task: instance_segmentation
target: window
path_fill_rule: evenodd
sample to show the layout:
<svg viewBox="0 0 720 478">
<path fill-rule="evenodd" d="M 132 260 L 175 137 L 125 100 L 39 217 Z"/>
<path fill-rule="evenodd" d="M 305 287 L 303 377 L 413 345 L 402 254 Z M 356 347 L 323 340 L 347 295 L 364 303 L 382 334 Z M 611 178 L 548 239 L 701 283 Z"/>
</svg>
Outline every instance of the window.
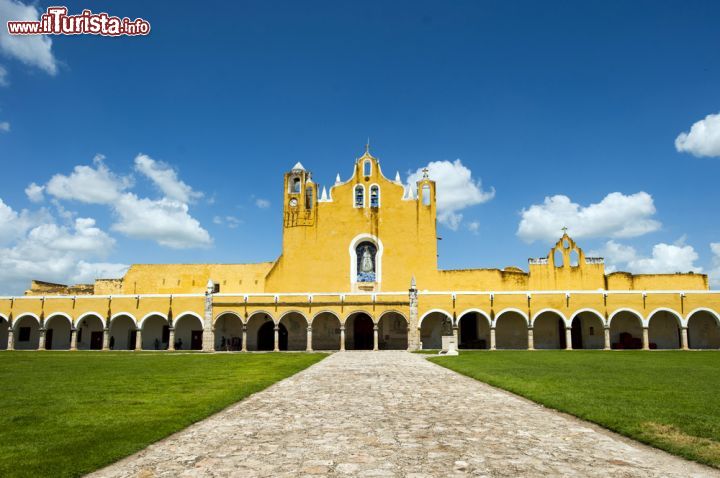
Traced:
<svg viewBox="0 0 720 478">
<path fill-rule="evenodd" d="M 372 164 L 370 160 L 366 160 L 363 165 L 364 176 L 371 176 Z"/>
<path fill-rule="evenodd" d="M 300 178 L 296 177 L 291 180 L 291 185 L 290 192 L 293 193 L 300 193 L 301 187 L 301 183 Z"/>
<path fill-rule="evenodd" d="M 555 267 L 563 267 L 563 254 L 561 250 L 559 249 L 555 249 L 554 254 L 554 263 Z"/>
<path fill-rule="evenodd" d="M 306 209 L 310 210 L 313 206 L 313 188 L 311 187 L 307 187 L 306 190 Z"/>
<path fill-rule="evenodd" d="M 380 199 L 379 194 L 379 186 L 375 185 L 372 185 L 370 191 L 370 207 L 373 208 L 378 208 L 379 206 Z"/>
<path fill-rule="evenodd" d="M 30 339 L 31 328 L 29 327 L 20 327 L 19 330 L 19 334 L 18 341 L 21 342 L 28 342 Z"/>
<path fill-rule="evenodd" d="M 579 264 L 579 255 L 576 249 L 572 249 L 570 253 L 570 265 L 573 267 L 577 267 Z"/>
<path fill-rule="evenodd" d="M 361 185 L 357 185 L 355 188 L 355 201 L 354 203 L 355 207 L 360 207 L 360 208 L 364 207 L 364 187 Z"/>
<path fill-rule="evenodd" d="M 422 201 L 423 205 L 428 206 L 430 205 L 431 201 L 431 191 L 430 186 L 426 184 L 422 188 Z"/>
</svg>

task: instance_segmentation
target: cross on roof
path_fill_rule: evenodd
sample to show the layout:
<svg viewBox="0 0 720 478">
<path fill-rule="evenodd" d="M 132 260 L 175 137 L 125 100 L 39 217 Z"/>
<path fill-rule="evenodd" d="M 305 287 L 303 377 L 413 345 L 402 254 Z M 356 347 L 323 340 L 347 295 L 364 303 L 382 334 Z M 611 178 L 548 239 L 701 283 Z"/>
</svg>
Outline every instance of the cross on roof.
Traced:
<svg viewBox="0 0 720 478">
<path fill-rule="evenodd" d="M 564 234 L 568 234 L 567 233 L 568 228 L 565 226 L 560 229 L 562 230 Z"/>
<path fill-rule="evenodd" d="M 423 174 L 423 178 L 428 178 L 428 173 L 429 171 L 427 167 L 422 169 Z"/>
</svg>

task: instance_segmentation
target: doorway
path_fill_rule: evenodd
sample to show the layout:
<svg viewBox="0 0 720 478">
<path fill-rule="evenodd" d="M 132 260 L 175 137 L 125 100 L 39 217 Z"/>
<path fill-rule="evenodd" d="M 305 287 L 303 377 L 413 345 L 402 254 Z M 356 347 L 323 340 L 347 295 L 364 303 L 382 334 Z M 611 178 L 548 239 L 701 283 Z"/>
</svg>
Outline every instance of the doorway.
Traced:
<svg viewBox="0 0 720 478">
<path fill-rule="evenodd" d="M 203 330 L 193 330 L 191 334 L 191 350 L 201 350 L 202 348 L 202 344 Z"/>
<path fill-rule="evenodd" d="M 257 342 L 259 351 L 274 351 L 274 332 L 275 322 L 269 321 L 263 324 L 258 331 L 258 338 Z M 283 324 L 279 324 L 279 350 L 287 350 L 288 346 L 288 333 L 286 328 Z"/>
<path fill-rule="evenodd" d="M 101 350 L 103 345 L 103 335 L 104 335 L 103 331 L 92 331 L 91 334 L 90 350 Z"/>
<path fill-rule="evenodd" d="M 365 314 L 359 314 L 354 319 L 353 329 L 354 343 L 354 350 L 372 350 L 374 345 L 374 324 L 371 318 Z"/>
</svg>

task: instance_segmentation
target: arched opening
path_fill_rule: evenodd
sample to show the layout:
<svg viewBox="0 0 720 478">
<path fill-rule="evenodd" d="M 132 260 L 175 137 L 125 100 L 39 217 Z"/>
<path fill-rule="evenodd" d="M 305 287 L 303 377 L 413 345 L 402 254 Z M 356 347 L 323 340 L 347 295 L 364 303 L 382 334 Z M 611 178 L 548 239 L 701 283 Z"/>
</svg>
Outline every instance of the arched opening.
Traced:
<svg viewBox="0 0 720 478">
<path fill-rule="evenodd" d="M 279 324 L 285 328 L 286 341 L 284 348 L 281 342 L 279 350 L 286 350 L 295 351 L 306 350 L 307 346 L 307 333 L 308 321 L 303 315 L 297 312 L 291 312 L 282 316 Z"/>
<path fill-rule="evenodd" d="M 195 316 L 190 314 L 186 314 L 176 319 L 174 327 L 174 346 L 176 350 L 202 350 L 203 332 L 203 325 L 201 320 Z"/>
<path fill-rule="evenodd" d="M 248 316 L 246 333 L 247 335 L 247 351 L 270 350 L 274 350 L 274 322 L 272 317 L 268 314 L 264 312 L 256 312 Z M 262 343 L 258 341 L 261 337 L 260 330 L 265 324 L 270 324 L 269 349 L 268 346 L 268 329 L 263 330 Z"/>
<path fill-rule="evenodd" d="M 420 326 L 420 332 L 422 349 L 442 349 L 442 335 L 448 336 L 453 334 L 452 325 L 452 319 L 448 314 L 438 311 L 427 314 L 422 320 Z"/>
<path fill-rule="evenodd" d="M 611 347 L 614 349 L 642 349 L 642 318 L 630 311 L 620 311 L 611 318 L 610 327 Z"/>
<path fill-rule="evenodd" d="M 363 208 L 364 206 L 364 186 L 362 185 L 358 185 L 355 187 L 354 202 L 355 207 L 359 208 Z"/>
<path fill-rule="evenodd" d="M 275 323 L 271 321 L 262 324 L 259 328 L 257 334 L 257 350 L 262 351 L 274 351 L 274 343 Z M 279 350 L 287 350 L 288 344 L 288 333 L 286 327 L 282 324 L 278 324 L 278 346 Z"/>
<path fill-rule="evenodd" d="M 215 351 L 238 351 L 242 350 L 242 332 L 243 324 L 240 317 L 233 313 L 223 313 L 215 322 L 214 330 L 215 346 Z"/>
<path fill-rule="evenodd" d="M 373 242 L 367 241 L 362 241 L 356 246 L 355 251 L 356 251 L 357 273 L 356 282 L 376 282 L 376 273 L 377 247 Z"/>
<path fill-rule="evenodd" d="M 0 350 L 6 350 L 8 346 L 9 330 L 9 323 L 7 319 L 0 317 Z"/>
<path fill-rule="evenodd" d="M 301 187 L 301 182 L 300 178 L 296 177 L 291 178 L 290 187 L 290 191 L 288 192 L 295 193 L 300 193 Z"/>
<path fill-rule="evenodd" d="M 490 326 L 489 319 L 484 315 L 477 312 L 469 312 L 462 315 L 459 319 L 459 342 L 458 347 L 461 349 L 488 349 L 490 344 Z"/>
<path fill-rule="evenodd" d="M 496 349 L 527 349 L 528 343 L 527 323 L 524 317 L 519 313 L 515 311 L 508 311 L 500 314 L 496 319 Z"/>
<path fill-rule="evenodd" d="M 115 317 L 111 320 L 109 331 L 110 336 L 109 341 L 109 348 L 112 350 L 135 350 L 136 344 L 136 338 L 137 334 L 136 325 L 133 319 L 130 316 L 122 314 Z"/>
<path fill-rule="evenodd" d="M 579 266 L 579 255 L 578 250 L 574 249 L 570 252 L 570 265 L 571 267 L 575 267 Z"/>
<path fill-rule="evenodd" d="M 381 350 L 407 350 L 408 346 L 408 323 L 404 316 L 396 312 L 386 312 L 380 318 L 378 322 L 378 348 Z"/>
<path fill-rule="evenodd" d="M 101 350 L 103 347 L 103 342 L 104 328 L 102 320 L 99 316 L 93 314 L 82 317 L 76 325 L 77 333 L 77 350 Z"/>
<path fill-rule="evenodd" d="M 369 176 L 371 175 L 372 167 L 372 162 L 369 160 L 365 160 L 363 166 L 363 172 L 364 176 Z"/>
<path fill-rule="evenodd" d="M 431 191 L 430 186 L 426 184 L 422 188 L 421 194 L 422 196 L 422 204 L 425 206 L 430 206 L 431 202 Z"/>
<path fill-rule="evenodd" d="M 681 341 L 680 320 L 678 316 L 668 311 L 656 311 L 649 319 L 649 325 L 648 329 L 649 339 L 649 348 L 654 349 L 679 349 L 681 345 Z"/>
<path fill-rule="evenodd" d="M 563 254 L 561 250 L 559 249 L 555 249 L 553 254 L 553 258 L 554 266 L 557 267 L 563 267 L 564 263 Z"/>
<path fill-rule="evenodd" d="M 572 349 L 604 349 L 604 326 L 599 314 L 589 311 L 583 311 L 575 316 L 572 321 Z"/>
<path fill-rule="evenodd" d="M 534 348 L 539 349 L 564 349 L 566 346 L 566 331 L 565 322 L 559 314 L 553 311 L 544 311 L 535 318 L 533 322 L 533 334 Z"/>
<path fill-rule="evenodd" d="M 142 330 L 141 334 L 143 350 L 167 350 L 169 343 L 169 325 L 167 320 L 163 317 L 157 314 L 155 314 L 145 319 L 142 324 Z"/>
<path fill-rule="evenodd" d="M 18 318 L 14 321 L 14 348 L 17 350 L 36 350 L 39 346 L 39 329 L 40 329 L 38 321 L 33 316 L 25 315 Z"/>
<path fill-rule="evenodd" d="M 305 200 L 306 209 L 310 210 L 313 206 L 313 201 L 314 199 L 313 188 L 309 186 L 307 188 L 306 186 L 305 197 L 306 195 Z"/>
<path fill-rule="evenodd" d="M 703 310 L 692 313 L 688 320 L 688 347 L 694 349 L 716 349 L 720 348 L 720 319 L 708 311 Z"/>
<path fill-rule="evenodd" d="M 340 350 L 340 329 L 341 323 L 339 317 L 330 312 L 323 312 L 314 317 L 312 324 L 312 346 L 313 350 Z"/>
<path fill-rule="evenodd" d="M 374 323 L 372 319 L 367 313 L 361 312 L 357 312 L 350 315 L 346 320 L 345 326 L 346 332 L 346 349 L 351 350 L 372 350 L 374 346 Z"/>
<path fill-rule="evenodd" d="M 373 208 L 378 208 L 380 204 L 380 197 L 379 186 L 375 185 L 373 185 L 370 189 L 370 207 Z"/>
<path fill-rule="evenodd" d="M 62 315 L 54 315 L 45 320 L 45 348 L 48 350 L 69 350 L 71 345 L 71 333 L 72 327 L 70 319 Z"/>
</svg>

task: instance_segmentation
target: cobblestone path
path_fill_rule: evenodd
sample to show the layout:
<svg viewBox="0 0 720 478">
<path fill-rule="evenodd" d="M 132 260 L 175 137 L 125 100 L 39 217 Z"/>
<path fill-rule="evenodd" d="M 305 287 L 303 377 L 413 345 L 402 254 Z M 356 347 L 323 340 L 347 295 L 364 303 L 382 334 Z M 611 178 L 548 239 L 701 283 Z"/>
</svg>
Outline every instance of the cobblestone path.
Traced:
<svg viewBox="0 0 720 478">
<path fill-rule="evenodd" d="M 198 476 L 275 477 L 307 476 L 418 477 L 474 476 L 501 477 L 577 476 L 588 477 L 661 477 L 720 476 L 718 472 L 625 439 L 432 364 L 419 355 L 402 352 L 339 352 L 306 370 L 244 400 L 223 411 L 92 475 L 107 477 L 194 477 Z"/>
</svg>

